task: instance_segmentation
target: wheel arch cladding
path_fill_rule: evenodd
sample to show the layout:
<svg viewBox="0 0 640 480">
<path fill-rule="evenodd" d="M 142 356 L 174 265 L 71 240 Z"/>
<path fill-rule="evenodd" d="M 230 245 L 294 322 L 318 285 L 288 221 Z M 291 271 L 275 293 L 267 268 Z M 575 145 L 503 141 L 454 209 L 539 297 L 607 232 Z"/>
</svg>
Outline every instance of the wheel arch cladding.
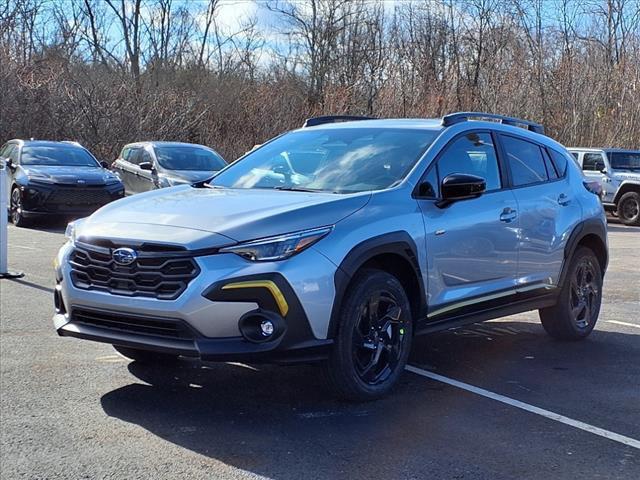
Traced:
<svg viewBox="0 0 640 480">
<path fill-rule="evenodd" d="M 615 200 L 614 198 L 614 203 L 618 203 L 624 194 L 632 192 L 640 193 L 640 183 L 632 182 L 628 182 L 623 182 L 616 193 Z"/>
<path fill-rule="evenodd" d="M 342 261 L 335 274 L 335 295 L 328 332 L 328 338 L 333 338 L 337 332 L 339 321 L 339 314 L 345 294 L 356 274 L 364 268 L 376 268 L 387 272 L 395 276 L 404 288 L 410 303 L 414 320 L 418 319 L 426 313 L 426 298 L 423 278 L 421 273 L 417 254 L 418 250 L 416 244 L 407 232 L 393 232 L 366 240 L 352 248 Z"/>
<path fill-rule="evenodd" d="M 578 247 L 583 246 L 590 248 L 597 257 L 603 275 L 604 275 L 608 264 L 608 253 L 606 239 L 607 238 L 606 227 L 600 219 L 592 218 L 582 222 L 575 227 L 570 236 L 565 248 L 565 257 L 562 269 L 559 285 L 563 284 L 566 276 L 570 260 Z"/>
</svg>

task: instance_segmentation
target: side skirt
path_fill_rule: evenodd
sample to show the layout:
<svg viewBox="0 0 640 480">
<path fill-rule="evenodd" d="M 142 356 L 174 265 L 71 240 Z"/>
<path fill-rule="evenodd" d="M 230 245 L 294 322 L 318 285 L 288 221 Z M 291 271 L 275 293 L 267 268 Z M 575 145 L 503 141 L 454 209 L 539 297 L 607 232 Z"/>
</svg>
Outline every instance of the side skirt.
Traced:
<svg viewBox="0 0 640 480">
<path fill-rule="evenodd" d="M 552 306 L 556 304 L 560 288 L 553 288 L 535 292 L 518 293 L 496 300 L 469 305 L 450 312 L 417 321 L 416 335 L 420 335 L 438 332 L 471 324 Z"/>
</svg>

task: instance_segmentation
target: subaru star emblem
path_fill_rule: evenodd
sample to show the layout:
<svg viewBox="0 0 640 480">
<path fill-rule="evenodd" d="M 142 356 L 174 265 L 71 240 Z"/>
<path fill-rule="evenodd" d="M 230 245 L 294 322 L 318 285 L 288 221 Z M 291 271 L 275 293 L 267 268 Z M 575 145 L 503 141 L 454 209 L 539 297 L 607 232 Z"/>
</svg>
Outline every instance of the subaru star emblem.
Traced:
<svg viewBox="0 0 640 480">
<path fill-rule="evenodd" d="M 118 248 L 112 252 L 112 257 L 115 262 L 120 265 L 130 265 L 135 261 L 137 257 L 137 252 L 130 248 Z"/>
</svg>

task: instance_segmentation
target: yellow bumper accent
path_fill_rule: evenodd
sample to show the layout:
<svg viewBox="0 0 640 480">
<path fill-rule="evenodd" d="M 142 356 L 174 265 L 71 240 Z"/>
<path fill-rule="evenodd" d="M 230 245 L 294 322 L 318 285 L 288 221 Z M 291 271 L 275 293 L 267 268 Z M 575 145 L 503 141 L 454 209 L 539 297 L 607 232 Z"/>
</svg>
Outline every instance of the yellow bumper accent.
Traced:
<svg viewBox="0 0 640 480">
<path fill-rule="evenodd" d="M 275 300 L 282 316 L 286 316 L 288 312 L 289 308 L 287 301 L 279 288 L 273 281 L 267 280 L 258 280 L 254 281 L 245 281 L 227 284 L 222 287 L 223 290 L 254 288 L 267 288 Z"/>
</svg>

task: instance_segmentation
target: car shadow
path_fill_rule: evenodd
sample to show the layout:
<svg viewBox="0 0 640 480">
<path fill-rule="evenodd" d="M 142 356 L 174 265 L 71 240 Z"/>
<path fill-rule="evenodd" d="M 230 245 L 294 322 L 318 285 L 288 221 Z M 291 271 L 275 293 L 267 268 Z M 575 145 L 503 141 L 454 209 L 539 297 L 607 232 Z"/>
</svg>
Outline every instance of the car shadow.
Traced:
<svg viewBox="0 0 640 480">
<path fill-rule="evenodd" d="M 142 427 L 153 434 L 186 449 L 254 474 L 277 478 L 374 477 L 436 476 L 443 458 L 450 458 L 452 445 L 464 442 L 466 448 L 456 450 L 455 462 L 445 461 L 442 475 L 450 477 L 456 472 L 477 471 L 477 455 L 492 453 L 486 438 L 477 433 L 486 427 L 487 412 L 477 416 L 478 400 L 456 389 L 406 372 L 395 391 L 379 401 L 361 404 L 340 402 L 331 395 L 318 365 L 286 366 L 219 364 L 204 366 L 184 361 L 172 366 L 147 367 L 134 361 L 128 365 L 129 371 L 143 383 L 132 383 L 105 394 L 100 401 L 107 415 Z M 624 362 L 624 372 L 640 376 L 640 348 L 630 335 L 597 330 L 587 341 L 563 343 L 549 339 L 537 323 L 503 321 L 482 324 L 416 339 L 410 363 L 487 388 L 502 389 L 500 393 L 527 396 L 528 383 L 555 390 L 568 407 L 585 403 L 585 391 L 613 402 L 617 391 L 606 383 L 617 381 L 616 372 Z M 586 358 L 598 365 L 597 373 L 581 374 Z M 502 434 L 519 441 L 518 426 Z M 555 387 L 555 382 L 566 387 L 568 378 L 574 380 L 579 379 L 569 390 Z M 593 392 L 592 385 L 595 377 L 603 393 Z M 637 409 L 627 397 L 627 409 Z M 585 415 L 582 411 L 575 411 L 578 418 Z"/>
</svg>

